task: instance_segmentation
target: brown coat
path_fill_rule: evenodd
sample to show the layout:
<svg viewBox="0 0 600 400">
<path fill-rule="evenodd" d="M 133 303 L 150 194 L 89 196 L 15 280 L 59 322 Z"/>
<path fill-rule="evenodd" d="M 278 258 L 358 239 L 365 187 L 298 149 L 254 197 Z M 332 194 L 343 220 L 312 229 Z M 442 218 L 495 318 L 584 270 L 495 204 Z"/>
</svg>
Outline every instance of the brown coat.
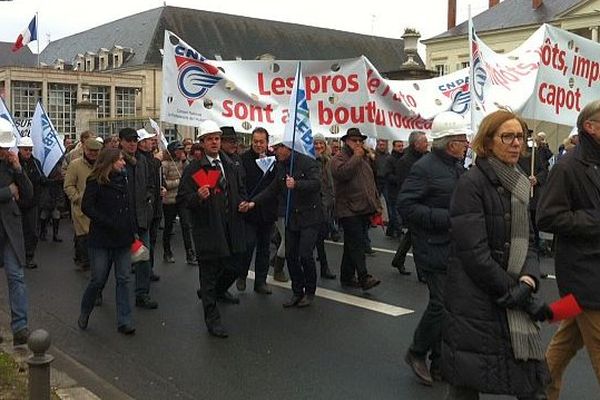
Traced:
<svg viewBox="0 0 600 400">
<path fill-rule="evenodd" d="M 163 160 L 162 165 L 163 181 L 162 185 L 166 188 L 167 192 L 165 196 L 161 199 L 163 204 L 176 204 L 176 198 L 180 181 L 185 165 L 183 162 L 179 162 L 171 160 Z"/>
<path fill-rule="evenodd" d="M 87 179 L 91 172 L 93 166 L 83 157 L 79 157 L 69 163 L 64 180 L 64 190 L 71 203 L 71 208 L 72 220 L 76 236 L 85 235 L 89 233 L 89 229 L 90 219 L 81 211 L 81 202 L 85 189 Z"/>
<path fill-rule="evenodd" d="M 348 147 L 345 147 L 333 157 L 331 161 L 331 170 L 334 182 L 335 196 L 335 214 L 339 218 L 361 215 L 370 215 L 381 211 L 382 207 L 377 192 L 373 171 L 368 160 L 364 157 L 360 157 L 354 156 Z"/>
</svg>

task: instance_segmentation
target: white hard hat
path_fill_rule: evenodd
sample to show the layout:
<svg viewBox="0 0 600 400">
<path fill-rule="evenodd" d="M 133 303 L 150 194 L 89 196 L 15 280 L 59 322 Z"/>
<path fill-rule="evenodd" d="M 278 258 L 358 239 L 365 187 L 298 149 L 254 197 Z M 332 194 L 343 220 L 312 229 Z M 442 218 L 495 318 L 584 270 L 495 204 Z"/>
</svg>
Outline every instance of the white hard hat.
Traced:
<svg viewBox="0 0 600 400">
<path fill-rule="evenodd" d="M 149 133 L 146 129 L 142 128 L 142 129 L 137 130 L 138 140 L 138 142 L 143 140 L 156 137 L 156 135 L 154 132 L 153 134 Z"/>
<path fill-rule="evenodd" d="M 198 131 L 197 139 L 201 139 L 202 137 L 206 135 L 215 133 L 222 134 L 222 132 L 217 123 L 211 120 L 203 120 L 198 127 L 199 133 Z"/>
<path fill-rule="evenodd" d="M 23 136 L 19 138 L 17 143 L 17 147 L 33 147 L 33 143 L 32 139 L 28 136 Z"/>
<path fill-rule="evenodd" d="M 284 144 L 283 141 L 283 135 L 275 134 L 273 134 L 269 136 L 269 144 L 272 148 L 273 147 Z"/>
<path fill-rule="evenodd" d="M 16 144 L 16 139 L 13 133 L 13 127 L 11 123 L 7 120 L 3 118 L 0 118 L 0 148 L 13 148 Z"/>
<path fill-rule="evenodd" d="M 465 135 L 469 135 L 472 133 L 469 122 L 462 116 L 454 112 L 448 111 L 444 111 L 435 116 L 432 123 L 431 130 L 431 139 L 435 140 L 450 136 Z"/>
</svg>

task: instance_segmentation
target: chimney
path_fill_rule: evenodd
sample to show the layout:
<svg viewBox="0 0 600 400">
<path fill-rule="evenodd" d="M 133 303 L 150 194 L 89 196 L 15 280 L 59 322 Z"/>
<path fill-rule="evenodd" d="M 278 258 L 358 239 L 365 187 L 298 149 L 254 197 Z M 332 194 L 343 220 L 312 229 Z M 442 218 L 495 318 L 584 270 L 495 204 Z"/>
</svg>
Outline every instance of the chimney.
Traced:
<svg viewBox="0 0 600 400">
<path fill-rule="evenodd" d="M 448 12 L 447 19 L 448 27 L 447 25 L 448 31 L 456 26 L 456 0 L 448 0 Z"/>
<path fill-rule="evenodd" d="M 491 8 L 497 5 L 500 1 L 501 0 L 489 0 L 489 7 L 487 8 Z"/>
<path fill-rule="evenodd" d="M 539 8 L 543 4 L 543 0 L 532 0 L 532 7 L 534 10 Z"/>
</svg>

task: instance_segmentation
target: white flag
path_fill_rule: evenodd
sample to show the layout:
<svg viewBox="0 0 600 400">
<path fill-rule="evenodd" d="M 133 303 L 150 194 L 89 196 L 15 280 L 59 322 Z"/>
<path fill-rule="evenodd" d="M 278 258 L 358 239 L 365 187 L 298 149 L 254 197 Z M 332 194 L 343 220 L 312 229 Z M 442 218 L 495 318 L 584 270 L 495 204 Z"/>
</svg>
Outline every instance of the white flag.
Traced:
<svg viewBox="0 0 600 400">
<path fill-rule="evenodd" d="M 167 141 L 165 137 L 160 128 L 159 124 L 151 118 L 149 118 L 150 122 L 150 125 L 157 135 L 158 139 L 159 139 L 158 144 L 161 150 L 166 151 L 167 151 L 168 142 Z"/>
<path fill-rule="evenodd" d="M 310 119 L 309 108 L 306 95 L 305 85 L 301 70 L 301 63 L 298 64 L 289 104 L 289 109 L 288 120 L 285 127 L 283 140 L 283 144 L 300 153 L 315 159 L 315 152 Z"/>
<path fill-rule="evenodd" d="M 276 160 L 276 156 L 268 156 L 266 157 L 258 158 L 255 160 L 258 167 L 262 170 L 263 174 L 266 174 L 271 167 L 272 167 Z"/>
<path fill-rule="evenodd" d="M 5 102 L 3 98 L 1 96 L 0 98 L 0 118 L 2 118 L 6 120 L 11 123 L 12 127 L 12 131 L 13 135 L 17 141 L 18 141 L 21 136 L 13 118 L 7 107 Z"/>
<path fill-rule="evenodd" d="M 48 177 L 55 166 L 64 154 L 65 150 L 63 145 L 59 137 L 48 116 L 44 110 L 40 102 L 38 101 L 32 120 L 30 131 L 30 136 L 33 143 L 33 155 L 41 162 L 43 174 Z"/>
</svg>

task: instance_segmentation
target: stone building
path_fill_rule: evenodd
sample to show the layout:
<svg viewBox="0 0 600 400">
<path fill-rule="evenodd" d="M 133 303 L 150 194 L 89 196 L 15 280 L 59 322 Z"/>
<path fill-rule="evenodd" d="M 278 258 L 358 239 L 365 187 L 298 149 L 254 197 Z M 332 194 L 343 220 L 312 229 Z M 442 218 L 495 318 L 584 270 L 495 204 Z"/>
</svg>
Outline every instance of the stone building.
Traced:
<svg viewBox="0 0 600 400">
<path fill-rule="evenodd" d="M 162 69 L 161 52 L 165 29 L 171 30 L 209 59 L 224 60 L 252 60 L 262 58 L 319 60 L 324 59 L 351 58 L 365 55 L 384 76 L 401 77 L 407 69 L 405 64 L 409 62 L 413 75 L 415 69 L 424 69 L 424 63 L 415 51 L 407 57 L 404 50 L 404 40 L 385 38 L 293 24 L 169 6 L 165 6 L 129 16 L 52 42 L 40 54 L 40 68 L 36 68 L 36 60 L 3 63 L 0 56 L 0 93 L 5 99 L 11 111 L 23 126 L 32 115 L 36 102 L 41 98 L 53 122 L 60 133 L 71 136 L 88 127 L 102 135 L 114 133 L 126 125 L 139 127 L 147 123 L 149 117 L 156 119 L 160 116 Z M 167 135 L 173 135 L 176 129 L 182 136 L 192 136 L 192 128 L 171 126 L 166 124 Z M 78 108 L 85 117 L 77 119 Z"/>
</svg>

